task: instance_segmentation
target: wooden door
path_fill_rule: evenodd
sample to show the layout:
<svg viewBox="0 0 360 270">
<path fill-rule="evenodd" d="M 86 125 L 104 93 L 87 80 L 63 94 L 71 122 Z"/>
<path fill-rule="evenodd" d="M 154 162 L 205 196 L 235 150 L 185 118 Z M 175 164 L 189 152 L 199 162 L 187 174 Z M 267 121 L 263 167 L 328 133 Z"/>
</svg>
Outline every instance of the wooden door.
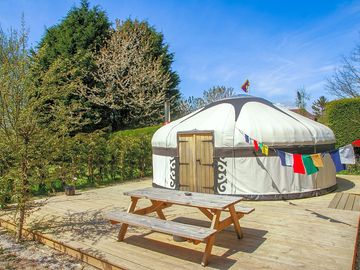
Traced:
<svg viewBox="0 0 360 270">
<path fill-rule="evenodd" d="M 178 134 L 179 150 L 179 172 L 180 190 L 207 193 L 214 193 L 214 177 L 213 158 L 214 150 L 212 133 L 198 133 L 194 134 Z"/>
</svg>

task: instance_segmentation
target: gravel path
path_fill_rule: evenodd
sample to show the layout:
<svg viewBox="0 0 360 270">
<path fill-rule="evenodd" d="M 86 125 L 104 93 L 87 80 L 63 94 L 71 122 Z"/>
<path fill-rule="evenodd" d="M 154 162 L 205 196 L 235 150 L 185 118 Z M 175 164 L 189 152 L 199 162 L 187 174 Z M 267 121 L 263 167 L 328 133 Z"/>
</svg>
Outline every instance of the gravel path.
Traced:
<svg viewBox="0 0 360 270">
<path fill-rule="evenodd" d="M 20 244 L 15 243 L 13 235 L 3 229 L 0 229 L 0 270 L 21 269 L 27 270 L 34 269 L 53 269 L 59 270 L 63 269 L 70 270 L 78 270 L 82 269 L 87 270 L 93 270 L 97 269 L 74 258 L 57 251 L 39 243 L 32 241 L 26 241 Z"/>
</svg>

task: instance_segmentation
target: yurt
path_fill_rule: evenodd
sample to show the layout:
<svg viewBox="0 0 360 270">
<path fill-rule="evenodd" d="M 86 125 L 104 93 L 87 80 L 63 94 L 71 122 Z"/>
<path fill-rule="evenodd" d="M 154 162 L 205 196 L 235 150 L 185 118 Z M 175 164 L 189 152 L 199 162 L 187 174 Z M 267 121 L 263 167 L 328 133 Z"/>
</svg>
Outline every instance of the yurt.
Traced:
<svg viewBox="0 0 360 270">
<path fill-rule="evenodd" d="M 336 188 L 336 171 L 330 156 L 327 152 L 334 149 L 335 137 L 331 129 L 321 124 L 261 98 L 247 95 L 241 95 L 217 101 L 160 128 L 154 135 L 152 139 L 153 161 L 153 186 L 195 192 L 236 195 L 255 200 L 265 200 L 290 199 L 316 196 L 330 192 Z M 306 154 L 322 153 L 323 166 L 315 173 L 310 175 L 295 173 L 291 166 L 282 166 L 278 154 L 279 150 L 289 153 Z M 253 144 L 249 143 L 246 137 L 251 138 L 268 146 L 268 151 L 267 155 L 255 150 Z"/>
</svg>

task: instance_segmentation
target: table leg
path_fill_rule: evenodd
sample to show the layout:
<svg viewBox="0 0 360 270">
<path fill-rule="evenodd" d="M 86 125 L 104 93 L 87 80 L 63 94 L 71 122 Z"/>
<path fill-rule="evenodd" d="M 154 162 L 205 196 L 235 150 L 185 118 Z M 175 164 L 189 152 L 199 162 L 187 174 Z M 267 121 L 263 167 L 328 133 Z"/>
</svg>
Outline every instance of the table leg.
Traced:
<svg viewBox="0 0 360 270">
<path fill-rule="evenodd" d="M 129 224 L 126 224 L 122 223 L 118 236 L 118 241 L 123 241 L 124 238 L 127 231 L 128 225 Z M 138 198 L 132 197 L 131 199 L 131 203 L 127 211 L 128 213 L 132 213 L 135 209 L 136 205 L 138 201 Z"/>
<path fill-rule="evenodd" d="M 229 208 L 230 215 L 231 215 L 235 230 L 237 234 L 238 239 L 241 239 L 243 236 L 243 234 L 240 226 L 239 219 L 236 213 L 234 205 L 230 205 Z"/>
<path fill-rule="evenodd" d="M 155 210 L 159 218 L 163 220 L 166 220 L 166 218 L 161 208 Z M 160 202 L 155 200 L 151 200 L 152 204 L 153 205 L 155 206 L 157 204 L 163 204 L 163 202 Z"/>
<path fill-rule="evenodd" d="M 202 266 L 206 266 L 208 263 L 209 258 L 211 254 L 212 248 L 215 241 L 216 232 L 215 234 L 209 237 L 207 241 L 204 253 L 201 264 Z M 213 229 L 218 229 L 218 225 L 220 220 L 221 211 L 220 210 L 216 210 L 213 217 L 211 225 L 212 230 Z"/>
</svg>

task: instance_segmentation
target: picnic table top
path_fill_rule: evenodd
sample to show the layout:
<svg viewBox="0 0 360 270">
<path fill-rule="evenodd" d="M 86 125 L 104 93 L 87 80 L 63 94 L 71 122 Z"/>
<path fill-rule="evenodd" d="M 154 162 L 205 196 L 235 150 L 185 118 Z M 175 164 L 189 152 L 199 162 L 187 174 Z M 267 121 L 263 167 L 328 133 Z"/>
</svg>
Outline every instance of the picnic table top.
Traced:
<svg viewBox="0 0 360 270">
<path fill-rule="evenodd" d="M 125 195 L 138 198 L 145 198 L 151 200 L 166 202 L 179 205 L 183 205 L 195 207 L 200 207 L 210 209 L 225 210 L 228 206 L 233 205 L 237 203 L 243 199 L 242 197 L 210 194 L 191 192 L 150 187 L 131 191 L 124 192 L 124 196 Z"/>
</svg>

